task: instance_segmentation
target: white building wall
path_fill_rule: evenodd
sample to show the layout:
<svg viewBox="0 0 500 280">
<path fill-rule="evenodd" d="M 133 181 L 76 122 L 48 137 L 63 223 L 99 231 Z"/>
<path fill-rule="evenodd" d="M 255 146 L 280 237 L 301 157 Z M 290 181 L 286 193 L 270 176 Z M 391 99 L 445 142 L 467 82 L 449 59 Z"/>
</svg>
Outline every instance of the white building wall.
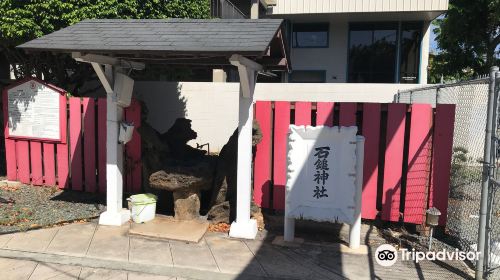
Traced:
<svg viewBox="0 0 500 280">
<path fill-rule="evenodd" d="M 431 24 L 430 22 L 424 22 L 423 29 L 423 35 L 421 44 L 420 63 L 420 68 L 419 83 L 422 84 L 427 84 L 428 72 L 429 57 L 430 43 L 430 33 L 432 32 L 431 27 L 430 28 Z"/>
<path fill-rule="evenodd" d="M 426 11 L 447 10 L 448 6 L 448 0 L 277 0 L 277 5 L 272 10 L 272 14 L 293 14 L 316 13 L 351 13 L 374 12 L 391 12 L 414 11 Z"/>
<path fill-rule="evenodd" d="M 198 138 L 188 143 L 194 146 L 198 143 L 210 143 L 210 152 L 218 152 L 228 140 L 236 128 L 238 120 L 238 105 L 239 83 L 205 83 L 183 82 L 179 83 L 165 82 L 135 82 L 134 93 L 136 98 L 143 101 L 147 107 L 148 113 L 147 122 L 161 133 L 166 132 L 178 117 L 185 117 L 192 120 L 192 127 L 198 134 Z M 389 84 L 307 84 L 277 83 L 275 84 L 257 84 L 256 91 L 256 100 L 283 101 L 302 101 L 319 102 L 323 101 L 338 102 L 370 102 L 383 103 L 392 102 L 395 95 L 399 89 L 415 88 L 415 85 Z"/>
</svg>

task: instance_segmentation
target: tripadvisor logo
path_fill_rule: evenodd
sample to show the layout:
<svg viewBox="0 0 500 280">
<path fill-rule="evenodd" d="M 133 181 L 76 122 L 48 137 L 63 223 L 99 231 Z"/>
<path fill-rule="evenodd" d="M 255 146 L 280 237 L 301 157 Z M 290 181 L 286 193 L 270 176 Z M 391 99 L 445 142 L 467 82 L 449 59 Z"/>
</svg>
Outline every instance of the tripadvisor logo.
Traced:
<svg viewBox="0 0 500 280">
<path fill-rule="evenodd" d="M 444 249 L 439 251 L 431 251 L 425 252 L 417 251 L 414 249 L 410 250 L 406 249 L 401 249 L 401 261 L 413 261 L 417 263 L 424 260 L 434 261 L 437 260 L 441 261 L 450 260 L 460 260 L 462 261 L 467 260 L 473 262 L 479 259 L 480 252 L 472 252 L 474 251 L 467 252 L 459 251 L 457 248 L 453 251 L 448 251 Z M 387 267 L 391 266 L 395 264 L 398 258 L 398 252 L 394 246 L 387 244 L 383 244 L 376 249 L 375 255 L 375 259 L 378 264 L 382 266 Z"/>
<path fill-rule="evenodd" d="M 387 267 L 394 265 L 396 262 L 398 257 L 397 250 L 392 245 L 388 244 L 384 244 L 380 246 L 376 250 L 375 254 L 375 258 L 377 263 L 382 266 Z"/>
</svg>

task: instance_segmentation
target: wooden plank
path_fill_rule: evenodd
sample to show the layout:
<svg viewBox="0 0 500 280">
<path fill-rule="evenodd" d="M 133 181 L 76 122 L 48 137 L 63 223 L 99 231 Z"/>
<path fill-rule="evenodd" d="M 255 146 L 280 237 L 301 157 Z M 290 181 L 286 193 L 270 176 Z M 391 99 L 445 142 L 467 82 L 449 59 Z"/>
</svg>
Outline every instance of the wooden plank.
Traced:
<svg viewBox="0 0 500 280">
<path fill-rule="evenodd" d="M 429 206 L 438 208 L 442 214 L 439 221 L 439 225 L 446 225 L 448 202 L 448 197 L 450 181 L 451 164 L 453 141 L 453 137 L 455 118 L 455 104 L 438 104 L 436 108 L 434 127 L 433 146 L 432 163 L 431 184 L 429 194 Z"/>
<path fill-rule="evenodd" d="M 44 184 L 48 186 L 55 186 L 56 184 L 56 178 L 55 159 L 54 144 L 50 143 L 43 143 L 43 155 L 44 177 Z"/>
<path fill-rule="evenodd" d="M 56 145 L 57 151 L 57 179 L 59 188 L 64 189 L 70 188 L 69 187 L 69 153 L 68 148 L 69 150 L 69 144 L 58 144 Z"/>
<path fill-rule="evenodd" d="M 18 172 L 17 176 L 19 181 L 25 184 L 30 184 L 30 163 L 29 146 L 29 142 L 27 141 L 21 140 L 17 140 L 15 146 L 16 144 L 16 160 L 18 168 Z"/>
<path fill-rule="evenodd" d="M 349 103 L 340 103 L 339 124 L 341 126 L 354 126 L 356 125 L 356 121 L 357 103 L 351 103 L 347 102 Z"/>
<path fill-rule="evenodd" d="M 31 181 L 33 185 L 37 185 L 38 186 L 43 185 L 43 178 L 42 169 L 43 171 L 42 162 L 42 145 L 40 142 L 30 141 L 30 154 L 31 176 Z"/>
<path fill-rule="evenodd" d="M 398 221 L 400 216 L 400 200 L 404 143 L 405 134 L 406 104 L 388 104 L 387 130 L 386 137 L 386 144 L 384 174 L 382 201 L 382 220 L 389 221 Z"/>
<path fill-rule="evenodd" d="M 317 105 L 317 111 L 316 124 L 318 125 L 333 126 L 334 112 L 334 103 L 332 102 L 318 102 Z"/>
<path fill-rule="evenodd" d="M 363 129 L 362 134 L 365 138 L 364 165 L 363 185 L 362 194 L 362 218 L 367 219 L 375 219 L 378 213 L 377 206 L 377 191 L 378 183 L 379 161 L 380 126 L 381 112 L 381 104 L 375 103 L 365 103 L 363 106 L 363 122 L 362 127 Z"/>
<path fill-rule="evenodd" d="M 98 124 L 97 133 L 97 144 L 98 156 L 97 160 L 98 180 L 98 187 L 99 193 L 106 193 L 106 128 L 107 112 L 106 105 L 107 107 L 106 98 L 99 98 L 97 102 L 97 126 Z"/>
<path fill-rule="evenodd" d="M 274 168 L 273 177 L 273 208 L 276 210 L 284 210 L 285 202 L 285 190 L 287 166 L 287 144 L 288 130 L 290 122 L 290 103 L 288 102 L 279 101 L 275 103 L 274 126 L 274 155 L 273 164 Z"/>
<path fill-rule="evenodd" d="M 305 125 L 303 126 L 311 125 L 311 110 L 312 106 L 310 102 L 296 102 L 295 105 L 295 125 Z"/>
<path fill-rule="evenodd" d="M 15 140 L 11 139 L 3 138 L 5 139 L 6 166 L 7 179 L 13 181 L 18 180 L 17 175 L 16 149 L 16 145 Z M 4 137 L 8 134 L 8 94 L 6 88 L 2 92 L 2 103 L 4 122 Z"/>
<path fill-rule="evenodd" d="M 17 173 L 16 149 L 16 141 L 11 139 L 5 139 L 6 166 L 7 178 L 9 180 L 14 181 L 18 180 Z"/>
<path fill-rule="evenodd" d="M 262 141 L 257 145 L 254 166 L 254 200 L 256 204 L 264 208 L 270 208 L 270 190 L 272 171 L 271 160 L 272 162 L 272 105 L 270 101 L 260 101 L 256 103 L 255 117 L 259 124 L 262 132 Z"/>
<path fill-rule="evenodd" d="M 97 187 L 96 178 L 96 134 L 95 130 L 96 126 L 95 113 L 95 100 L 92 98 L 83 98 L 83 125 L 84 133 L 83 135 L 84 151 L 83 155 L 84 159 L 84 177 L 85 191 L 90 192 L 95 192 Z"/>
<path fill-rule="evenodd" d="M 125 187 L 128 192 L 136 193 L 141 192 L 142 180 L 141 144 L 141 139 L 139 133 L 137 132 L 141 125 L 141 107 L 139 102 L 133 99 L 131 104 L 125 111 L 125 120 L 134 124 L 134 129 L 131 141 L 125 145 L 126 159 L 125 166 L 127 167 L 125 171 Z"/>
<path fill-rule="evenodd" d="M 82 165 L 82 137 L 81 133 L 82 129 L 81 121 L 81 101 L 79 97 L 73 97 L 69 99 L 70 119 L 69 117 L 70 125 L 70 151 L 71 173 L 71 186 L 72 190 L 83 190 Z"/>
<path fill-rule="evenodd" d="M 409 140 L 408 164 L 405 197 L 404 222 L 416 224 L 423 224 L 425 220 L 425 212 L 427 205 L 427 194 L 430 172 L 431 144 L 432 135 L 433 109 L 429 104 L 412 104 Z"/>
</svg>

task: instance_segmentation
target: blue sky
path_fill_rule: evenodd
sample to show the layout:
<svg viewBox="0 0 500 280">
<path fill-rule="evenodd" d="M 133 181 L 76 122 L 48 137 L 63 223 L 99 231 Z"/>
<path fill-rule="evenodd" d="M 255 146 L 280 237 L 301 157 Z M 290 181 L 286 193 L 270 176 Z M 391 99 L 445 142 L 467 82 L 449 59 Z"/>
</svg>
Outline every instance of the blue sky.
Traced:
<svg viewBox="0 0 500 280">
<path fill-rule="evenodd" d="M 431 28 L 430 39 L 430 50 L 431 52 L 435 52 L 437 49 L 437 47 L 436 36 L 432 30 L 432 26 Z"/>
</svg>

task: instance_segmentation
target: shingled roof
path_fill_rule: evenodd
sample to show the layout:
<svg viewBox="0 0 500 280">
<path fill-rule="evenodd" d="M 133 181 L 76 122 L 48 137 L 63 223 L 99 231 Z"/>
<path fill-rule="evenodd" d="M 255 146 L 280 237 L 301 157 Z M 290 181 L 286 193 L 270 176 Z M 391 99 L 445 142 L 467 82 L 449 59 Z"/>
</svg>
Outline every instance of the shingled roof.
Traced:
<svg viewBox="0 0 500 280">
<path fill-rule="evenodd" d="M 137 60 L 162 60 L 166 63 L 186 63 L 186 57 L 191 64 L 226 64 L 229 56 L 235 53 L 241 54 L 261 62 L 266 66 L 289 69 L 287 48 L 283 30 L 283 19 L 260 19 L 256 20 L 242 19 L 211 19 L 205 20 L 191 19 L 100 19 L 98 20 L 85 20 L 68 27 L 23 44 L 18 47 L 30 51 L 75 52 L 111 55 L 117 57 L 125 57 Z"/>
</svg>

